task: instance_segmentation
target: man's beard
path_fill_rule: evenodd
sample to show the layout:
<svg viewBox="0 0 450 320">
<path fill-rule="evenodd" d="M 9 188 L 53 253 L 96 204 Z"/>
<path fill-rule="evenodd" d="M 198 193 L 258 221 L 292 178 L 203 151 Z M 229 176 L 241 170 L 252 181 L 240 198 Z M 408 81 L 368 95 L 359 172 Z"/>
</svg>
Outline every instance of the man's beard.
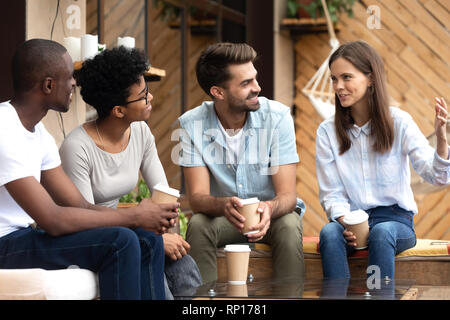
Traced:
<svg viewBox="0 0 450 320">
<path fill-rule="evenodd" d="M 229 101 L 229 105 L 230 109 L 235 111 L 242 112 L 252 112 L 258 110 L 260 106 L 259 101 L 255 104 L 251 105 L 248 105 L 244 102 L 258 96 L 259 92 L 257 93 L 253 93 L 248 96 L 245 101 L 240 100 L 236 99 L 232 99 Z"/>
</svg>

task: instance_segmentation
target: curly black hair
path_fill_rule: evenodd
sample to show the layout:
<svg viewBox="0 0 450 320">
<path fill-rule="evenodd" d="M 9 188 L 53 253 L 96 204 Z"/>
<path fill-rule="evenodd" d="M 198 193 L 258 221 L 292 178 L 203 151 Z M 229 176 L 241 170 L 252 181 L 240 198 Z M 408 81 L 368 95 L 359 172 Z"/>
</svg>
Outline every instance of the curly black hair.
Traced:
<svg viewBox="0 0 450 320">
<path fill-rule="evenodd" d="M 99 119 L 103 119 L 109 116 L 114 106 L 125 104 L 130 94 L 130 86 L 139 82 L 140 76 L 143 75 L 150 65 L 144 51 L 135 48 L 131 49 L 121 46 L 119 47 L 105 50 L 91 59 L 86 60 L 83 64 L 82 68 L 74 74 L 82 96 L 84 101 L 95 108 L 98 114 Z"/>
</svg>

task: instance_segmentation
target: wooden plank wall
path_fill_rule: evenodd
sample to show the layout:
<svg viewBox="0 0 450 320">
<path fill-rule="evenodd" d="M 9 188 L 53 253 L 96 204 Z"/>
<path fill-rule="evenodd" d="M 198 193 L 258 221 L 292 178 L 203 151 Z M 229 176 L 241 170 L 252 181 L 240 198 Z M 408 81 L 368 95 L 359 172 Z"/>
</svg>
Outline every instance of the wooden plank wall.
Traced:
<svg viewBox="0 0 450 320">
<path fill-rule="evenodd" d="M 449 64 L 450 52 L 450 4 L 448 0 L 365 0 L 354 4 L 354 18 L 349 18 L 345 15 L 341 15 L 341 19 L 337 26 L 339 30 L 337 37 L 341 43 L 362 39 L 371 44 L 383 57 L 387 73 L 389 93 L 399 103 L 400 107 L 410 113 L 424 134 L 428 137 L 434 130 L 434 96 L 442 96 L 450 103 L 450 68 Z M 327 221 L 325 214 L 318 200 L 318 187 L 315 173 L 315 131 L 322 120 L 306 97 L 300 92 L 330 52 L 328 33 L 303 35 L 296 37 L 295 45 L 296 61 L 296 95 L 295 99 L 296 111 L 295 119 L 298 151 L 301 159 L 297 172 L 297 192 L 307 203 L 308 211 L 304 218 L 304 236 L 318 235 L 320 230 Z M 414 194 L 420 210 L 415 219 L 417 237 L 439 239 L 450 239 L 450 187 L 430 194 Z M 376 5 L 380 8 L 381 18 L 381 29 L 369 30 L 366 24 L 369 15 L 366 10 L 369 5 Z"/>
<path fill-rule="evenodd" d="M 170 185 L 176 188 L 181 188 L 181 169 L 172 160 L 172 152 L 179 142 L 171 140 L 172 133 L 179 127 L 178 118 L 182 113 L 181 98 L 181 33 L 179 29 L 172 29 L 161 19 L 159 10 L 152 10 L 151 30 L 152 44 L 150 55 L 150 62 L 156 67 L 165 69 L 167 76 L 159 82 L 154 82 L 150 83 L 150 89 L 155 98 L 152 103 L 153 107 L 152 115 L 149 122 L 150 128 L 155 136 L 159 155 L 167 176 Z M 184 109 L 186 111 L 201 104 L 204 100 L 211 100 L 202 90 L 198 85 L 195 74 L 195 64 L 202 50 L 215 41 L 215 37 L 210 35 L 190 35 L 188 47 L 188 71 L 187 96 L 188 102 Z"/>
</svg>

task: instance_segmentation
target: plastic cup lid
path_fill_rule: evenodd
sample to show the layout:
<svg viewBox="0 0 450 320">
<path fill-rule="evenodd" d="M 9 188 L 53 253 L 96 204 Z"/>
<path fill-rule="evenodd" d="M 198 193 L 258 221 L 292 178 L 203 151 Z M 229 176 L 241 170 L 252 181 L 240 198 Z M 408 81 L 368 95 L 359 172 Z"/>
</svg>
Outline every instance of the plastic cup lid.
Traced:
<svg viewBox="0 0 450 320">
<path fill-rule="evenodd" d="M 359 210 L 352 211 L 348 213 L 344 216 L 344 223 L 349 225 L 353 225 L 361 223 L 367 220 L 369 216 L 368 215 L 365 211 L 358 209 Z"/>
<path fill-rule="evenodd" d="M 227 252 L 250 252 L 251 250 L 249 246 L 247 245 L 226 245 L 225 249 L 223 249 Z"/>
<path fill-rule="evenodd" d="M 247 205 L 257 203 L 258 203 L 261 201 L 256 197 L 252 198 L 249 198 L 241 200 L 241 204 L 243 205 Z"/>
<path fill-rule="evenodd" d="M 179 198 L 180 196 L 179 190 L 174 189 L 160 183 L 159 183 L 152 188 L 155 190 L 157 190 L 168 194 L 176 197 Z"/>
</svg>

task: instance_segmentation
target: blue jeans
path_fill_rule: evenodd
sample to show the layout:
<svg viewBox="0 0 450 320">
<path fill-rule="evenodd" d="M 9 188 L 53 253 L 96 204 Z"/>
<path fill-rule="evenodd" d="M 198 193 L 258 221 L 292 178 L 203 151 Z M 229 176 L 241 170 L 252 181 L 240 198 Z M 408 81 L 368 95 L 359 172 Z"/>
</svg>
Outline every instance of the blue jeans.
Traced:
<svg viewBox="0 0 450 320">
<path fill-rule="evenodd" d="M 413 247 L 416 243 L 416 237 L 413 224 L 413 213 L 405 210 L 396 205 L 391 206 L 377 207 L 366 211 L 369 215 L 369 237 L 368 241 L 369 257 L 368 265 L 375 265 L 380 268 L 382 280 L 387 276 L 391 279 L 394 279 L 395 267 L 395 256 L 403 251 Z M 355 249 L 347 245 L 346 241 L 343 235 L 344 228 L 340 223 L 334 222 L 330 222 L 321 229 L 319 242 L 324 278 L 334 279 L 343 278 L 350 278 L 350 273 L 347 259 L 347 255 L 351 254 Z"/>
<path fill-rule="evenodd" d="M 180 295 L 186 294 L 186 292 L 191 292 L 190 296 L 193 295 L 198 287 L 202 285 L 201 275 L 197 265 L 194 260 L 190 255 L 184 255 L 181 259 L 174 261 L 166 256 L 165 265 L 165 272 L 167 284 L 166 289 L 166 298 L 169 300 L 178 299 Z"/>
<path fill-rule="evenodd" d="M 77 265 L 81 268 L 88 269 L 98 274 L 100 294 L 100 299 L 165 299 L 164 286 L 164 250 L 162 237 L 151 232 L 139 228 L 135 229 L 116 227 L 96 228 L 57 237 L 52 237 L 42 230 L 29 227 L 18 230 L 0 238 L 0 268 L 6 269 L 21 268 L 41 268 L 49 270 L 66 268 L 71 265 Z"/>
</svg>

